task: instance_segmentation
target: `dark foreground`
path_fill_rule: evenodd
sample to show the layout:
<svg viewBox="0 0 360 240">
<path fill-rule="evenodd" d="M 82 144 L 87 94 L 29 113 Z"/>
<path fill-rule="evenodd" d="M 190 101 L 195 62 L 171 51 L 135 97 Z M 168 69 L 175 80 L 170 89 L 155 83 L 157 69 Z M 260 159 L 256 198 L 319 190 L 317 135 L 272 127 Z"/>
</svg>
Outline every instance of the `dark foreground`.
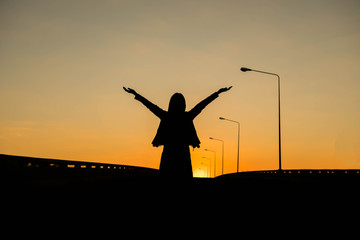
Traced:
<svg viewBox="0 0 360 240">
<path fill-rule="evenodd" d="M 0 186 L 3 218 L 19 232 L 28 229 L 27 233 L 33 232 L 37 234 L 43 229 L 54 234 L 58 234 L 67 229 L 72 231 L 76 230 L 93 234 L 99 226 L 105 225 L 107 230 L 112 229 L 121 234 L 130 232 L 134 236 L 140 233 L 145 233 L 171 232 L 180 236 L 187 237 L 195 231 L 208 231 L 212 233 L 217 229 L 212 226 L 224 226 L 225 230 L 234 229 L 237 233 L 251 229 L 252 233 L 260 234 L 262 230 L 280 228 L 288 231 L 294 226 L 299 227 L 294 233 L 309 229 L 309 237 L 314 231 L 308 226 L 327 226 L 326 222 L 333 223 L 356 218 L 358 215 L 360 176 L 359 170 L 299 170 L 246 172 L 229 174 L 210 179 L 200 178 L 184 181 L 164 179 L 160 178 L 156 169 L 139 168 L 131 166 L 32 158 L 3 155 L 0 154 Z M 333 231 L 328 227 L 327 232 Z"/>
<path fill-rule="evenodd" d="M 266 224 L 275 224 L 271 218 L 283 215 L 285 223 L 289 218 L 312 220 L 315 225 L 320 215 L 324 220 L 343 213 L 348 213 L 347 219 L 351 219 L 359 204 L 360 170 L 299 170 L 246 172 L 229 174 L 210 179 L 204 178 L 196 178 L 184 181 L 160 178 L 157 170 L 129 166 L 20 157 L 0 155 L 0 187 L 3 209 L 10 218 L 20 219 L 24 217 L 35 218 L 41 213 L 46 215 L 42 218 L 48 225 L 63 219 L 76 225 L 80 222 L 101 222 L 107 219 L 113 221 L 123 221 L 134 224 L 145 220 L 145 226 L 151 225 L 156 227 L 159 223 L 154 219 L 159 219 L 164 224 L 171 225 L 180 219 L 186 219 L 191 226 L 208 227 L 215 218 L 219 223 L 226 219 L 237 219 L 231 223 L 237 226 L 246 219 L 251 224 L 265 218 Z M 26 224 L 33 221 L 27 218 Z M 293 224 L 292 220 L 286 224 Z"/>
<path fill-rule="evenodd" d="M 257 171 L 228 174 L 214 178 L 195 178 L 191 180 L 165 179 L 160 178 L 158 170 L 154 169 L 121 165 L 95 163 L 33 158 L 5 155 L 0 155 L 1 185 L 3 191 L 13 192 L 17 194 L 50 193 L 58 194 L 63 196 L 70 195 L 93 194 L 112 195 L 117 198 L 124 199 L 139 196 L 150 199 L 171 194 L 195 197 L 211 197 L 259 194 L 276 194 L 285 195 L 290 193 L 321 194 L 358 194 L 360 183 L 360 170 L 340 170 L 326 169 L 269 171 Z"/>
</svg>

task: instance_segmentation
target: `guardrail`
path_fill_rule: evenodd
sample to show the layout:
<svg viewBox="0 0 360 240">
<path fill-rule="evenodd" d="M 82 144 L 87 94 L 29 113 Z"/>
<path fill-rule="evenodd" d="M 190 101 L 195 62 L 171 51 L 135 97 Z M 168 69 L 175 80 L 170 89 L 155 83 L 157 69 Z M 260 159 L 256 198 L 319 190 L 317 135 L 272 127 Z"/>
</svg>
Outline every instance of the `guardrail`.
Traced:
<svg viewBox="0 0 360 240">
<path fill-rule="evenodd" d="M 0 154 L 0 184 L 7 186 L 43 187 L 62 186 L 66 187 L 73 186 L 82 186 L 91 187 L 97 184 L 116 186 L 129 181 L 123 181 L 129 179 L 140 179 L 140 183 L 153 182 L 148 178 L 145 180 L 143 177 L 156 177 L 151 179 L 158 179 L 159 171 L 156 169 L 126 165 L 102 163 L 39 158 L 16 156 Z M 206 179 L 208 183 L 219 182 L 228 179 L 239 184 L 242 180 L 250 186 L 254 183 L 286 183 L 290 184 L 295 183 L 343 183 L 360 186 L 360 169 L 288 169 L 286 170 L 268 170 L 254 171 L 226 174 L 213 179 Z"/>
<path fill-rule="evenodd" d="M 244 174 L 248 174 L 246 173 L 253 174 L 266 174 L 273 175 L 271 174 L 297 175 L 359 175 L 360 177 L 360 170 L 358 169 L 291 169 L 287 170 L 265 170 L 261 171 L 241 172 Z"/>
<path fill-rule="evenodd" d="M 130 172 L 140 172 L 157 173 L 159 170 L 149 168 L 133 166 L 125 165 L 114 164 L 102 163 L 91 162 L 75 161 L 52 159 L 38 158 L 19 156 L 0 154 L 0 168 L 16 168 L 20 169 L 49 168 L 58 168 L 81 169 L 114 170 Z"/>
<path fill-rule="evenodd" d="M 77 184 L 83 184 L 94 183 L 104 181 L 110 182 L 114 180 L 154 176 L 158 176 L 158 170 L 150 168 L 125 165 L 91 162 L 73 161 L 53 159 L 38 158 L 18 156 L 0 154 L 0 176 L 1 184 L 5 185 L 36 186 L 47 186 Z"/>
<path fill-rule="evenodd" d="M 285 170 L 271 170 L 253 171 L 234 173 L 227 174 L 217 177 L 218 179 L 223 180 L 228 180 L 235 181 L 243 179 L 244 180 L 251 180 L 252 182 L 265 183 L 277 183 L 286 184 L 290 185 L 294 183 L 301 184 L 310 184 L 314 183 L 327 185 L 331 186 L 336 183 L 349 185 L 354 186 L 360 186 L 360 169 L 287 169 Z"/>
</svg>

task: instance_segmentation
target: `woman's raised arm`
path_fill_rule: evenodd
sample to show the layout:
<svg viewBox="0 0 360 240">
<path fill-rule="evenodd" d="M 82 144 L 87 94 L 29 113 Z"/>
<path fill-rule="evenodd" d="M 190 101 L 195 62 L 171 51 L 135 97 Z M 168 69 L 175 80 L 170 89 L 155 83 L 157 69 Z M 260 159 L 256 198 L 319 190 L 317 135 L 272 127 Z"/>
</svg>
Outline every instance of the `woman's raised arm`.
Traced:
<svg viewBox="0 0 360 240">
<path fill-rule="evenodd" d="M 219 90 L 197 104 L 194 108 L 189 111 L 191 118 L 194 119 L 205 107 L 219 96 L 219 94 L 227 91 L 231 89 L 233 87 L 231 86 L 227 88 L 226 87 L 224 88 L 219 89 Z"/>
<path fill-rule="evenodd" d="M 123 87 L 124 90 L 129 93 L 134 95 L 136 100 L 140 101 L 143 104 L 153 113 L 158 117 L 161 119 L 165 115 L 166 111 L 162 110 L 161 108 L 156 105 L 152 103 L 144 97 L 139 94 L 134 90 L 130 88 L 127 88 Z"/>
</svg>

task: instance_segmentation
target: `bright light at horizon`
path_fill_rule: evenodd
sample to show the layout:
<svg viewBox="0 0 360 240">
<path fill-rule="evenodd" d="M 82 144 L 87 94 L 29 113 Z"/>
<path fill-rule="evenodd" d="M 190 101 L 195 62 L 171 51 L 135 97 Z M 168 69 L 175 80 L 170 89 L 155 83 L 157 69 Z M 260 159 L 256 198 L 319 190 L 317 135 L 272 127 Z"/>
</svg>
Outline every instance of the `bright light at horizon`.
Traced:
<svg viewBox="0 0 360 240">
<path fill-rule="evenodd" d="M 206 178 L 208 177 L 206 173 L 206 172 L 207 171 L 202 168 L 196 168 L 198 169 L 194 169 L 193 172 L 193 176 L 196 177 L 202 178 Z"/>
</svg>

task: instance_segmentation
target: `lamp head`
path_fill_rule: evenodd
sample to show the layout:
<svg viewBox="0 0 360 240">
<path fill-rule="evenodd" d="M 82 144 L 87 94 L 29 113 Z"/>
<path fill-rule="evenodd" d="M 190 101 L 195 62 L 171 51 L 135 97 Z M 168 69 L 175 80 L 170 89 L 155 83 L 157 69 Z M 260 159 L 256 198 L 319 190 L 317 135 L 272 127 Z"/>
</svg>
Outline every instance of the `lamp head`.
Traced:
<svg viewBox="0 0 360 240">
<path fill-rule="evenodd" d="M 225 118 L 221 117 L 218 118 L 221 120 L 225 120 Z"/>
<path fill-rule="evenodd" d="M 253 70 L 248 68 L 242 67 L 239 69 L 244 72 L 251 71 Z"/>
</svg>

